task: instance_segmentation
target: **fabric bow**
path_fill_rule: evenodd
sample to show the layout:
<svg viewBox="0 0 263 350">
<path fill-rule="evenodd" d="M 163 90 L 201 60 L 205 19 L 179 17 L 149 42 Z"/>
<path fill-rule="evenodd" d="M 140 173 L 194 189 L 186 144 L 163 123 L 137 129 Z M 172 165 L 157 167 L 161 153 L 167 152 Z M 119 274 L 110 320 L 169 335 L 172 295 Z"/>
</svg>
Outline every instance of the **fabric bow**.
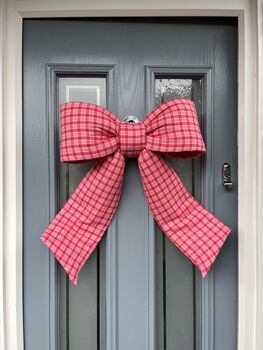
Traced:
<svg viewBox="0 0 263 350">
<path fill-rule="evenodd" d="M 101 158 L 90 170 L 72 195 L 44 232 L 41 238 L 63 267 L 74 284 L 77 284 L 77 277 L 80 270 L 101 239 L 108 227 L 115 213 L 120 197 L 125 165 L 125 157 L 138 157 L 138 162 L 145 194 L 149 207 L 156 221 L 167 236 L 199 269 L 204 277 L 211 267 L 231 229 L 210 213 L 198 202 L 192 197 L 172 168 L 164 160 L 160 154 L 166 154 L 172 157 L 183 158 L 195 157 L 206 151 L 200 130 L 196 111 L 194 103 L 188 99 L 173 99 L 158 106 L 146 116 L 142 122 L 130 123 L 119 121 L 115 115 L 108 110 L 100 106 L 82 102 L 71 102 L 60 105 L 61 140 L 61 162 L 78 163 L 97 158 Z"/>
</svg>

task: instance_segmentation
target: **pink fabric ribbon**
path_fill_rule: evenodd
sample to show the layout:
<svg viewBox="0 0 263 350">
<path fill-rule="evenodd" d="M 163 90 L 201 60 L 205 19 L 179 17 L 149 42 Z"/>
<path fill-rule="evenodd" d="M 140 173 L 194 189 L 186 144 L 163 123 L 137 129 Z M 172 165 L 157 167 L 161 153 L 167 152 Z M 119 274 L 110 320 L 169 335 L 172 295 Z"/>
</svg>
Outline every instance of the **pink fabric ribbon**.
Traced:
<svg viewBox="0 0 263 350">
<path fill-rule="evenodd" d="M 108 110 L 98 105 L 80 102 L 71 102 L 60 105 L 61 141 L 61 161 L 72 163 L 84 162 L 96 158 L 100 158 L 87 174 L 64 206 L 46 229 L 41 238 L 63 267 L 74 284 L 77 284 L 77 277 L 80 270 L 101 239 L 108 227 L 116 211 L 120 197 L 125 165 L 125 157 L 137 157 L 146 199 L 153 216 L 165 234 L 199 269 L 204 277 L 211 267 L 231 229 L 209 212 L 198 202 L 192 197 L 172 168 L 164 161 L 161 154 L 179 158 L 189 158 L 197 156 L 205 152 L 205 147 L 200 130 L 196 111 L 194 103 L 188 99 L 174 99 L 160 105 L 148 114 L 142 122 L 134 123 L 120 122 L 115 115 Z"/>
</svg>

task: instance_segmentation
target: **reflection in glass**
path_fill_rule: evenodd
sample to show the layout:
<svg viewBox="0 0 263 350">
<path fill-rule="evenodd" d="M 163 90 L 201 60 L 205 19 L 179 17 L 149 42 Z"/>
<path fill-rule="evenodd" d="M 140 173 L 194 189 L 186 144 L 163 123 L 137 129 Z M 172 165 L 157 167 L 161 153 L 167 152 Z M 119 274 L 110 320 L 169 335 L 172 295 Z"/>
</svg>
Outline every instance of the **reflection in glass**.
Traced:
<svg viewBox="0 0 263 350">
<path fill-rule="evenodd" d="M 159 77 L 161 78 L 156 78 L 155 83 L 155 104 L 156 106 L 169 100 L 176 98 L 187 98 L 192 99 L 195 103 L 198 115 L 201 116 L 202 98 L 202 80 L 198 78 L 196 79 L 169 78 L 165 77 L 163 78 Z"/>
<path fill-rule="evenodd" d="M 60 77 L 59 80 L 59 103 L 69 102 L 74 101 L 86 102 L 100 105 L 106 108 L 106 78 L 102 77 Z"/>
</svg>

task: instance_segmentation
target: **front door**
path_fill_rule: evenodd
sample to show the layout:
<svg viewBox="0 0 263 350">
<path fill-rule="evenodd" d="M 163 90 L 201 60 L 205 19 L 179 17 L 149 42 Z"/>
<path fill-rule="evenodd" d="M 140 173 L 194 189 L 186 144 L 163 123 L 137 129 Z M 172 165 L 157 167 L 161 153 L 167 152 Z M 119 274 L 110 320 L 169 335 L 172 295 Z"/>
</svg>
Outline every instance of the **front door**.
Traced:
<svg viewBox="0 0 263 350">
<path fill-rule="evenodd" d="M 237 271 L 237 25 L 234 19 L 121 18 L 107 19 L 25 20 L 23 36 L 23 96 L 24 208 L 24 314 L 25 350 L 225 350 L 236 350 Z M 233 229 L 208 276 L 204 279 L 191 263 L 164 235 L 150 214 L 144 196 L 136 159 L 127 159 L 122 194 L 116 215 L 103 239 L 82 270 L 76 288 L 68 279 L 65 273 L 39 239 L 42 233 L 94 162 L 76 165 L 59 164 L 59 104 L 70 101 L 81 101 L 95 103 L 108 108 L 121 119 L 131 114 L 141 119 L 158 104 L 179 97 L 191 98 L 195 103 L 207 151 L 206 155 L 194 160 L 167 160 L 174 168 L 192 194 L 217 216 Z M 223 185 L 222 168 L 225 163 L 230 163 L 233 186 L 230 191 Z"/>
</svg>

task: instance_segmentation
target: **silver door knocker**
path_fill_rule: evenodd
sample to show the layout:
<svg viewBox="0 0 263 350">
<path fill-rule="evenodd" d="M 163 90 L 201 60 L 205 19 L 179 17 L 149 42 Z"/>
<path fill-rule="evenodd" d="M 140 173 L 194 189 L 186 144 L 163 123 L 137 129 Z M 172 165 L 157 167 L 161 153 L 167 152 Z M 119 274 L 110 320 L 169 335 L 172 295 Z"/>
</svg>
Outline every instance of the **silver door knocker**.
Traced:
<svg viewBox="0 0 263 350">
<path fill-rule="evenodd" d="M 127 116 L 121 121 L 131 123 L 135 123 L 139 122 L 139 119 L 135 116 Z"/>
</svg>

